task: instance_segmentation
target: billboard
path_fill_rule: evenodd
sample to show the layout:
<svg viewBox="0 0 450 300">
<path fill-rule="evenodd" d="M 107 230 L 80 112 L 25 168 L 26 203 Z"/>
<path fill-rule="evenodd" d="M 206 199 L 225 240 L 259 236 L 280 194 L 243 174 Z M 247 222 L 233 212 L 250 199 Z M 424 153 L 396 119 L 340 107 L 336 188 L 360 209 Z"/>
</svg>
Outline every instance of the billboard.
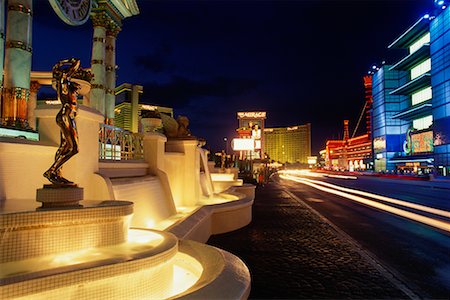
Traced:
<svg viewBox="0 0 450 300">
<path fill-rule="evenodd" d="M 423 132 L 415 134 L 411 134 L 412 152 L 413 153 L 422 153 L 433 152 L 433 131 L 426 131 L 428 132 Z"/>
<path fill-rule="evenodd" d="M 248 118 L 253 119 L 265 119 L 266 117 L 266 112 L 239 112 L 237 113 L 238 119 Z"/>
<path fill-rule="evenodd" d="M 255 149 L 255 140 L 251 138 L 234 138 L 231 143 L 232 149 L 235 151 L 254 151 Z"/>
<path fill-rule="evenodd" d="M 375 139 L 374 137 L 373 144 L 374 150 L 378 150 L 382 151 L 386 150 L 386 141 L 384 137 L 376 137 Z"/>
</svg>

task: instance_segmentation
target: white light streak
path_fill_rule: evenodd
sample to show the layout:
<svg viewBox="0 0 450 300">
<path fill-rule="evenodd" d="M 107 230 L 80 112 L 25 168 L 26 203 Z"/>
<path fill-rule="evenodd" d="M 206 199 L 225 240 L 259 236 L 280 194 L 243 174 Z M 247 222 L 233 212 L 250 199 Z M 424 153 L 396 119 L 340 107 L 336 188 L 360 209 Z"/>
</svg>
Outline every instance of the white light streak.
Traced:
<svg viewBox="0 0 450 300">
<path fill-rule="evenodd" d="M 294 181 L 300 183 L 310 186 L 322 191 L 333 194 L 352 200 L 356 202 L 388 212 L 402 217 L 422 223 L 445 231 L 450 232 L 450 223 L 444 221 L 438 220 L 407 211 L 397 208 L 381 203 L 358 196 L 346 193 L 342 191 L 336 190 L 311 182 L 308 180 L 288 175 L 280 175 L 281 178 Z"/>
<path fill-rule="evenodd" d="M 305 179 L 304 180 L 319 184 L 343 191 L 368 197 L 383 201 L 402 206 L 438 215 L 448 218 L 450 218 L 450 212 L 434 208 L 401 200 L 395 199 L 388 197 L 370 193 L 358 190 L 346 188 L 336 185 L 325 182 L 315 180 Z"/>
</svg>

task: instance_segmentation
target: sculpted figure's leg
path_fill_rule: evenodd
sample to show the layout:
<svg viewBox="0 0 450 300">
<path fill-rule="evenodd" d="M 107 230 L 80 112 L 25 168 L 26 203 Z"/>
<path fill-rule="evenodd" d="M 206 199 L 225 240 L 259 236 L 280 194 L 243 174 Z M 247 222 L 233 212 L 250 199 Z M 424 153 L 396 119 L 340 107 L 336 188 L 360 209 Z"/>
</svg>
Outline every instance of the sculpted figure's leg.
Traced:
<svg viewBox="0 0 450 300">
<path fill-rule="evenodd" d="M 67 184 L 74 183 L 66 179 L 61 176 L 61 167 L 69 158 L 73 156 L 73 138 L 71 135 L 72 131 L 71 127 L 71 122 L 65 114 L 62 114 L 61 118 L 57 118 L 57 122 L 60 127 L 61 131 L 61 144 L 56 153 L 54 162 L 52 165 L 43 175 L 46 178 L 51 182 L 55 184 Z"/>
</svg>

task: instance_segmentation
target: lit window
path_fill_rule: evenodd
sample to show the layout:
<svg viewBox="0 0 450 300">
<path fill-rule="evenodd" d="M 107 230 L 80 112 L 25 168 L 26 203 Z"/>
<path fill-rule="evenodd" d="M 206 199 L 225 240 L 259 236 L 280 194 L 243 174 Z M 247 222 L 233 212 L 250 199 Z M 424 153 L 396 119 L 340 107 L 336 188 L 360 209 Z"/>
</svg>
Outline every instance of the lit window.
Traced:
<svg viewBox="0 0 450 300">
<path fill-rule="evenodd" d="M 421 90 L 417 92 L 412 94 L 412 105 L 416 105 L 417 104 L 428 100 L 432 98 L 432 89 L 431 87 L 427 87 L 427 88 Z"/>
<path fill-rule="evenodd" d="M 432 124 L 433 123 L 433 119 L 431 115 L 424 117 L 419 119 L 413 120 L 413 125 L 414 129 L 419 130 L 425 129 L 429 128 Z"/>
<path fill-rule="evenodd" d="M 409 47 L 409 50 L 410 54 L 416 51 L 421 48 L 424 44 L 429 43 L 430 43 L 430 33 L 428 32 L 420 38 Z"/>
<path fill-rule="evenodd" d="M 428 59 L 424 61 L 418 65 L 411 69 L 411 80 L 412 80 L 427 72 L 431 70 L 431 60 L 429 57 Z"/>
</svg>

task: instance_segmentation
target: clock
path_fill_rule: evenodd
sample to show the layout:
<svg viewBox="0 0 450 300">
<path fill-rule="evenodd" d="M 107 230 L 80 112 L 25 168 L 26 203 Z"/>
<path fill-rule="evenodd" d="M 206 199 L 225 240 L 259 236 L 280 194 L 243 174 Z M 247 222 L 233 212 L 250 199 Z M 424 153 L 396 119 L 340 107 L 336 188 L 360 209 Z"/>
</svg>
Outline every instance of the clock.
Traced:
<svg viewBox="0 0 450 300">
<path fill-rule="evenodd" d="M 58 16 L 66 23 L 73 26 L 83 25 L 89 18 L 90 13 L 91 9 L 91 0 L 49 0 L 50 4 Z"/>
</svg>

